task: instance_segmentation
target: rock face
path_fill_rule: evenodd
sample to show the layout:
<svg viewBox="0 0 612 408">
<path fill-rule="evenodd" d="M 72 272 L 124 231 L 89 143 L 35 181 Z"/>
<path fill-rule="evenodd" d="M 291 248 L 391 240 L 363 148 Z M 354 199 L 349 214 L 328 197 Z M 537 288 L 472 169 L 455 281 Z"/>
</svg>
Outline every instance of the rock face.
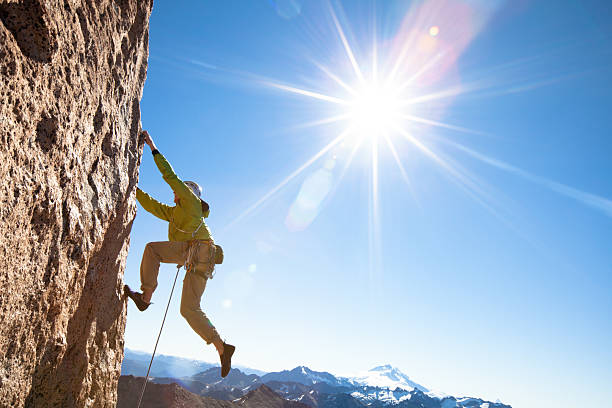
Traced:
<svg viewBox="0 0 612 408">
<path fill-rule="evenodd" d="M 146 75 L 148 52 L 148 23 L 153 0 L 0 0 L 0 214 L 0 407 L 115 407 L 122 358 L 126 307 L 122 292 L 123 272 L 135 206 L 134 194 L 142 150 L 138 135 L 140 130 L 140 100 Z"/>
</svg>

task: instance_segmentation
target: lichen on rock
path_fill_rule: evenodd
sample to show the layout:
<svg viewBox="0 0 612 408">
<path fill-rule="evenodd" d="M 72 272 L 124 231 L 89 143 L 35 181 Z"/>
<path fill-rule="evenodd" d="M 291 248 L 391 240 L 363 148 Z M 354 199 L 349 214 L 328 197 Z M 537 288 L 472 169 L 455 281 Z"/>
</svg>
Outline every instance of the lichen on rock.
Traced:
<svg viewBox="0 0 612 408">
<path fill-rule="evenodd" d="M 23 407 L 114 407 L 122 358 L 126 308 L 122 292 L 122 283 L 131 226 L 136 210 L 134 196 L 142 150 L 140 131 L 140 101 L 146 76 L 148 52 L 148 24 L 153 0 L 0 0 L 0 220 L 0 401 L 0 406 Z"/>
</svg>

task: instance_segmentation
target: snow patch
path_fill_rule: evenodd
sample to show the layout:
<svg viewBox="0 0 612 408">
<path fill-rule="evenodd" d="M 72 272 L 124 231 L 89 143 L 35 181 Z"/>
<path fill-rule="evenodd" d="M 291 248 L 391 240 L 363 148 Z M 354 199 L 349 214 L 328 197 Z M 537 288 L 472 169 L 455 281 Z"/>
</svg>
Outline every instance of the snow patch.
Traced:
<svg viewBox="0 0 612 408">
<path fill-rule="evenodd" d="M 392 390 L 399 388 L 406 391 L 410 391 L 417 389 L 423 392 L 429 392 L 429 390 L 425 387 L 412 381 L 409 377 L 390 365 L 382 365 L 374 368 L 364 373 L 362 373 L 354 377 L 348 378 L 348 381 L 356 385 L 364 385 L 374 387 L 386 388 Z"/>
</svg>

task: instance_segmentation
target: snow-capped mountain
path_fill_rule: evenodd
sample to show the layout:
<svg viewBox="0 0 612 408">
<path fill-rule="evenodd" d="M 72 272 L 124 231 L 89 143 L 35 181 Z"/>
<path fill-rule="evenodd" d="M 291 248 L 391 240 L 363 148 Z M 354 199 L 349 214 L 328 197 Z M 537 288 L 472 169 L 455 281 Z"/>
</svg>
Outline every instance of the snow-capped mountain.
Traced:
<svg viewBox="0 0 612 408">
<path fill-rule="evenodd" d="M 350 377 L 345 380 L 356 386 L 362 386 L 377 387 L 392 390 L 399 388 L 406 391 L 410 391 L 417 389 L 425 393 L 430 391 L 425 387 L 412 381 L 409 377 L 390 365 L 384 365 L 373 368 L 366 372 L 354 377 Z"/>
<path fill-rule="evenodd" d="M 409 391 L 399 388 L 391 389 L 368 386 L 360 386 L 352 391 L 350 395 L 360 401 L 370 404 L 376 401 L 384 402 L 384 404 L 397 405 L 403 401 L 411 399 L 414 391 Z"/>
</svg>

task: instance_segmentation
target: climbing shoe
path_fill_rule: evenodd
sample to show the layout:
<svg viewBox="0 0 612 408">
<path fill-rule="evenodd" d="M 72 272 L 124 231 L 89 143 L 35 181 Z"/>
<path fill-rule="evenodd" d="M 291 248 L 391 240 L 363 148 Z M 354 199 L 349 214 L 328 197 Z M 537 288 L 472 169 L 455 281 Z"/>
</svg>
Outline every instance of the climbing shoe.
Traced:
<svg viewBox="0 0 612 408">
<path fill-rule="evenodd" d="M 227 376 L 231 368 L 231 359 L 233 354 L 235 350 L 235 346 L 228 344 L 224 342 L 223 344 L 224 348 L 224 351 L 220 358 L 221 358 L 221 375 L 223 378 Z"/>
<path fill-rule="evenodd" d="M 142 297 L 142 293 L 132 291 L 128 285 L 125 285 L 124 288 L 125 295 L 126 295 L 133 300 L 136 305 L 136 306 L 140 311 L 144 311 L 149 307 L 151 303 L 148 303 L 144 301 Z"/>
</svg>

